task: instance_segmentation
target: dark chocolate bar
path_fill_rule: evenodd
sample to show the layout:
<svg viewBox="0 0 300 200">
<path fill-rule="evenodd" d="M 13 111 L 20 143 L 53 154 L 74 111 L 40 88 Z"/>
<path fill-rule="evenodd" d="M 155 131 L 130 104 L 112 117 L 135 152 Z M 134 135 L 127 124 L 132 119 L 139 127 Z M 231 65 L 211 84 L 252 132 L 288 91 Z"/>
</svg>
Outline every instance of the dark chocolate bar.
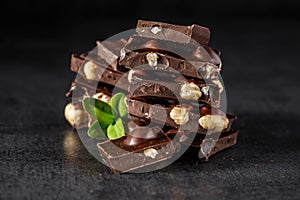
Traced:
<svg viewBox="0 0 300 200">
<path fill-rule="evenodd" d="M 118 61 L 120 53 L 120 51 L 125 45 L 127 40 L 121 39 L 120 40 L 114 41 L 107 40 L 103 42 L 101 42 L 97 41 L 97 49 L 89 52 L 78 55 L 72 54 L 71 57 L 71 71 L 78 72 L 81 66 L 85 63 L 89 61 L 91 61 L 97 65 L 97 66 L 101 66 L 104 68 L 110 68 L 115 70 L 119 70 L 118 67 Z"/>
<path fill-rule="evenodd" d="M 189 146 L 192 151 L 190 151 L 186 152 L 190 154 L 194 154 L 196 153 L 198 157 L 203 158 L 207 161 L 210 156 L 219 152 L 236 144 L 239 131 L 229 130 L 229 131 L 216 134 L 212 134 L 208 136 L 206 135 L 196 134 L 196 136 L 192 138 L 193 137 L 189 137 L 189 133 L 188 132 L 184 132 L 176 129 L 171 129 L 166 132 L 166 133 L 168 137 L 173 138 L 172 140 L 175 144 L 177 140 L 178 142 L 183 145 Z M 176 138 L 175 137 L 175 136 L 180 136 Z"/>
<path fill-rule="evenodd" d="M 169 138 L 160 131 L 155 138 L 136 138 L 143 141 L 137 143 L 134 141 L 135 137 L 130 137 L 130 135 L 124 136 L 121 138 L 114 140 L 107 141 L 97 144 L 100 153 L 102 158 L 107 165 L 116 173 L 120 172 L 122 173 L 131 171 L 135 171 L 145 167 L 149 167 L 149 168 L 153 165 L 158 168 L 160 167 L 156 164 L 159 164 L 171 158 L 175 152 L 173 144 Z M 129 142 L 133 141 L 132 144 Z"/>
<path fill-rule="evenodd" d="M 134 121 L 138 123 L 145 123 L 152 121 L 170 127 L 176 128 L 176 129 L 180 127 L 183 130 L 194 130 L 201 134 L 207 134 L 208 130 L 200 126 L 198 122 L 199 118 L 203 116 L 201 112 L 201 107 L 200 111 L 189 105 L 181 105 L 188 110 L 189 119 L 187 123 L 181 126 L 176 123 L 170 116 L 170 114 L 174 106 L 172 107 L 165 107 L 156 105 L 152 105 L 141 101 L 131 99 L 127 99 L 128 112 L 131 116 L 135 116 L 137 118 L 130 118 Z M 227 127 L 223 131 L 229 131 L 234 120 L 236 120 L 236 116 L 231 115 L 227 114 L 226 116 L 229 122 Z M 216 113 L 206 113 L 207 114 L 220 115 L 224 115 L 220 110 L 216 109 L 211 111 Z M 142 121 L 140 122 L 140 118 Z"/>
<path fill-rule="evenodd" d="M 110 65 L 114 70 L 117 70 L 118 63 L 118 59 L 120 54 L 120 50 L 124 47 L 127 42 L 123 39 L 121 39 L 117 41 L 110 41 L 108 40 L 101 43 L 102 42 L 97 41 L 97 54 L 100 58 L 104 59 L 106 63 Z"/>
<path fill-rule="evenodd" d="M 157 56 L 157 65 L 153 67 L 150 66 L 146 56 L 150 53 L 154 53 L 154 51 L 148 50 L 150 51 L 138 52 L 132 51 L 127 53 L 123 59 L 120 59 L 119 64 L 130 69 L 138 68 L 141 69 L 148 69 L 164 71 L 172 73 L 176 72 L 181 74 L 185 76 L 193 77 L 195 78 L 208 80 L 217 78 L 220 72 L 221 68 L 218 66 L 212 63 L 200 61 L 189 61 L 166 54 L 155 52 Z"/>
<path fill-rule="evenodd" d="M 154 38 L 167 40 L 180 43 L 190 43 L 192 39 L 193 40 L 201 45 L 208 45 L 210 38 L 210 32 L 208 28 L 194 24 L 190 26 L 175 25 L 166 23 L 150 21 L 138 20 L 137 26 L 136 27 L 136 31 L 140 36 Z"/>
<path fill-rule="evenodd" d="M 239 131 L 233 131 L 228 134 L 229 135 L 221 136 L 218 140 L 210 139 L 211 138 L 205 139 L 201 142 L 200 147 L 199 157 L 201 158 L 202 157 L 206 159 L 204 160 L 208 160 L 208 158 L 212 155 L 217 153 L 225 149 L 235 145 L 237 142 L 237 138 Z M 212 148 L 212 144 L 213 142 L 214 146 Z"/>
<path fill-rule="evenodd" d="M 131 82 L 129 85 L 128 92 L 132 95 L 130 96 L 134 98 L 149 97 L 156 97 L 175 100 L 178 99 L 184 102 L 186 98 L 181 92 L 184 87 L 190 83 L 188 82 L 181 82 L 181 80 L 177 80 L 180 82 L 169 82 L 157 81 L 147 80 L 139 78 L 132 78 Z M 199 102 L 203 102 L 211 105 L 217 107 L 220 105 L 220 88 L 215 85 L 211 84 L 203 84 L 192 84 L 199 88 L 201 95 L 198 100 Z"/>
<path fill-rule="evenodd" d="M 119 70 L 115 70 L 110 67 L 106 66 L 105 67 L 103 63 L 99 65 L 99 62 L 90 61 L 86 60 L 89 59 L 83 55 L 80 56 L 72 55 L 71 62 L 71 70 L 78 73 L 80 75 L 89 82 L 94 81 L 107 84 L 107 85 L 111 85 L 113 87 L 120 87 L 121 89 L 126 91 L 128 87 L 128 84 L 127 73 L 124 72 Z M 94 69 L 90 75 L 85 71 L 86 63 L 89 63 L 87 62 L 92 62 L 96 65 Z M 96 83 L 92 84 L 95 85 Z"/>
<path fill-rule="evenodd" d="M 190 61 L 195 61 L 208 62 L 218 66 L 222 65 L 221 64 L 221 60 L 217 52 L 216 52 L 207 46 L 195 46 L 187 44 L 183 44 L 159 39 L 151 39 L 134 35 L 128 41 L 128 42 L 121 51 L 121 55 L 120 60 L 122 60 L 126 57 L 126 53 L 133 51 L 140 52 L 147 51 L 154 51 L 159 53 L 171 55 L 171 56 L 183 59 Z"/>
</svg>

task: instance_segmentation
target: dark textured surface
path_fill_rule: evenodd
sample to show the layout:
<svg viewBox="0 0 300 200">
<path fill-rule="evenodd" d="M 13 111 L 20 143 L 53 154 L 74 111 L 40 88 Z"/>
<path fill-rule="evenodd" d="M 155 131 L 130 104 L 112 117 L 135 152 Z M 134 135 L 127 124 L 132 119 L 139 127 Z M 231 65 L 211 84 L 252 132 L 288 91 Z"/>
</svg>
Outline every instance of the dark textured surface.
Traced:
<svg viewBox="0 0 300 200">
<path fill-rule="evenodd" d="M 170 166 L 159 171 L 143 174 L 129 174 L 115 175 L 105 166 L 100 163 L 87 152 L 76 135 L 63 119 L 63 107 L 68 101 L 64 95 L 73 77 L 68 67 L 70 52 L 82 52 L 93 48 L 95 39 L 102 39 L 127 28 L 133 28 L 136 21 L 111 21 L 118 26 L 109 26 L 107 21 L 101 20 L 90 21 L 87 27 L 96 27 L 93 29 L 75 28 L 70 24 L 54 24 L 50 26 L 40 26 L 4 28 L 0 42 L 1 59 L 0 89 L 1 93 L 0 102 L 0 199 L 26 198 L 31 199 L 74 199 L 139 199 L 143 197 L 150 199 L 166 198 L 173 199 L 300 199 L 300 137 L 299 132 L 300 124 L 299 103 L 300 99 L 299 58 L 300 34 L 299 21 L 267 20 L 248 21 L 242 20 L 211 21 L 203 19 L 199 22 L 212 28 L 212 46 L 222 49 L 224 64 L 223 77 L 226 86 L 229 110 L 240 117 L 234 126 L 240 129 L 238 144 L 234 147 L 218 154 L 205 163 L 187 155 L 178 160 Z M 181 23 L 192 23 L 187 19 Z"/>
</svg>

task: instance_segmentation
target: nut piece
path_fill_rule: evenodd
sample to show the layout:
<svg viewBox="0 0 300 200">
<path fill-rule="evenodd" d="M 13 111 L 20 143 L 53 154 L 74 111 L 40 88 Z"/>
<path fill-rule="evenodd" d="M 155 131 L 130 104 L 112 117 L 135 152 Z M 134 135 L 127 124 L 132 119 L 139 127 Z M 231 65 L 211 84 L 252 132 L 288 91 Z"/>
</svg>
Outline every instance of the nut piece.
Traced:
<svg viewBox="0 0 300 200">
<path fill-rule="evenodd" d="M 219 88 L 219 93 L 221 94 L 222 93 L 224 89 L 222 83 L 221 84 L 220 80 L 213 80 L 212 82 L 218 86 Z"/>
<path fill-rule="evenodd" d="M 151 30 L 152 33 L 156 35 L 156 34 L 162 30 L 163 29 L 157 26 L 154 26 Z"/>
<path fill-rule="evenodd" d="M 210 63 L 205 63 L 198 73 L 205 79 L 208 80 L 213 79 L 217 79 L 218 76 L 220 72 L 221 68 L 222 67 L 217 67 L 217 66 Z"/>
<path fill-rule="evenodd" d="M 201 92 L 199 87 L 196 84 L 192 83 L 186 83 L 182 85 L 180 91 L 180 95 L 183 99 L 188 100 L 197 100 L 202 96 L 202 92 Z"/>
<path fill-rule="evenodd" d="M 201 92 L 202 91 L 204 95 L 208 96 L 209 88 L 209 86 L 205 86 L 201 88 Z"/>
<path fill-rule="evenodd" d="M 64 113 L 66 119 L 70 124 L 72 126 L 78 125 L 82 124 L 88 120 L 88 116 L 86 112 L 82 110 L 76 109 L 74 105 L 72 103 L 68 103 L 65 108 Z"/>
<path fill-rule="evenodd" d="M 227 117 L 220 115 L 206 115 L 202 117 L 198 121 L 200 125 L 201 126 L 205 129 L 209 130 L 222 131 L 222 130 L 227 128 L 229 124 L 229 119 L 228 121 Z"/>
<path fill-rule="evenodd" d="M 96 65 L 91 61 L 87 61 L 89 62 L 85 63 L 83 70 L 84 74 L 85 74 L 87 79 L 92 80 L 96 78 Z"/>
<path fill-rule="evenodd" d="M 128 82 L 131 83 L 132 81 L 133 74 L 135 73 L 135 70 L 131 69 L 128 73 L 127 78 L 128 78 Z"/>
<path fill-rule="evenodd" d="M 153 148 L 149 148 L 149 149 L 144 150 L 144 155 L 147 157 L 151 157 L 153 159 L 158 155 L 158 151 L 157 150 Z"/>
<path fill-rule="evenodd" d="M 153 67 L 157 66 L 158 62 L 158 60 L 159 56 L 155 53 L 148 53 L 146 56 L 146 58 L 148 62 L 149 66 Z"/>
<path fill-rule="evenodd" d="M 102 101 L 106 103 L 109 103 L 110 99 L 111 99 L 110 96 L 107 95 L 101 92 L 99 93 L 97 93 L 92 96 L 92 97 Z"/>
<path fill-rule="evenodd" d="M 170 115 L 171 119 L 173 119 L 174 120 L 176 124 L 181 125 L 182 125 L 186 124 L 189 120 L 189 114 L 187 109 L 182 107 L 177 106 L 175 107 L 171 110 Z"/>
</svg>

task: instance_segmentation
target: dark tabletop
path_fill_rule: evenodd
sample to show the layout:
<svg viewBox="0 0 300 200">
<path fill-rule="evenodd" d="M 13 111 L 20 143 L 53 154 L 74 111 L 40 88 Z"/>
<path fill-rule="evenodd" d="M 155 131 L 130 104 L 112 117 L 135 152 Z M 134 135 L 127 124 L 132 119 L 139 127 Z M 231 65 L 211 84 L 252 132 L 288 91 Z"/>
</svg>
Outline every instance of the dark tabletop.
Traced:
<svg viewBox="0 0 300 200">
<path fill-rule="evenodd" d="M 71 100 L 64 97 L 74 76 L 69 70 L 70 54 L 84 52 L 93 48 L 96 39 L 102 40 L 111 35 L 135 26 L 136 20 L 104 20 L 97 19 L 87 22 L 82 20 L 80 27 L 75 27 L 73 22 L 43 25 L 39 24 L 29 26 L 7 27 L 2 29 L 0 64 L 1 68 L 0 77 L 0 199 L 22 198 L 33 199 L 91 199 L 95 198 L 108 199 L 158 199 L 162 198 L 179 199 L 300 199 L 300 105 L 300 79 L 299 60 L 300 32 L 299 21 L 278 19 L 258 20 L 231 19 L 225 20 L 203 20 L 196 22 L 210 27 L 212 31 L 212 41 L 211 45 L 221 50 L 224 64 L 222 75 L 225 83 L 228 100 L 228 111 L 239 116 L 234 126 L 240 133 L 237 145 L 210 158 L 209 162 L 204 162 L 195 157 L 185 155 L 174 163 L 159 171 L 141 174 L 126 174 L 116 175 L 87 152 L 76 133 L 70 128 L 63 116 L 63 110 L 66 103 Z M 187 18 L 181 23 L 192 24 Z"/>
</svg>

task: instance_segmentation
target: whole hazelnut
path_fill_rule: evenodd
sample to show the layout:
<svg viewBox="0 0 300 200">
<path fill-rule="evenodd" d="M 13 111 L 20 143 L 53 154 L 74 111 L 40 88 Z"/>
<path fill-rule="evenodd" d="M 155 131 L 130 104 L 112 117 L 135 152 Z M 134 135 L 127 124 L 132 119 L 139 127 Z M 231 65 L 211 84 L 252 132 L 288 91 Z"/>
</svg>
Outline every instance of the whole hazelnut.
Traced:
<svg viewBox="0 0 300 200">
<path fill-rule="evenodd" d="M 186 124 L 189 120 L 189 114 L 187 109 L 183 107 L 175 106 L 177 107 L 175 107 L 171 110 L 170 115 L 171 119 L 173 119 L 176 124 L 181 125 L 182 125 Z"/>
<path fill-rule="evenodd" d="M 89 62 L 86 62 L 83 68 L 83 71 L 87 79 L 92 80 L 96 78 L 96 65 L 91 61 L 87 61 Z"/>
<path fill-rule="evenodd" d="M 205 129 L 209 130 L 222 131 L 222 130 L 227 128 L 229 124 L 229 121 L 227 117 L 226 116 L 218 115 L 205 115 L 200 118 L 198 122 L 199 122 L 200 126 L 204 128 Z"/>
<path fill-rule="evenodd" d="M 157 66 L 158 62 L 158 60 L 159 56 L 155 53 L 148 53 L 146 56 L 146 58 L 148 62 L 149 66 L 153 67 Z"/>
<path fill-rule="evenodd" d="M 192 83 L 185 83 L 181 86 L 180 91 L 180 95 L 183 99 L 188 100 L 197 100 L 202 96 L 202 92 L 201 92 L 199 87 L 196 84 Z"/>
<path fill-rule="evenodd" d="M 149 148 L 149 149 L 144 150 L 144 155 L 147 157 L 149 157 L 153 159 L 158 155 L 158 151 L 157 150 L 153 148 Z"/>
<path fill-rule="evenodd" d="M 86 112 L 82 110 L 78 109 L 76 109 L 74 105 L 71 103 L 70 103 L 65 106 L 64 115 L 66 119 L 70 124 L 70 125 L 74 127 L 74 126 L 83 124 L 83 123 L 88 121 L 88 116 Z"/>
</svg>

